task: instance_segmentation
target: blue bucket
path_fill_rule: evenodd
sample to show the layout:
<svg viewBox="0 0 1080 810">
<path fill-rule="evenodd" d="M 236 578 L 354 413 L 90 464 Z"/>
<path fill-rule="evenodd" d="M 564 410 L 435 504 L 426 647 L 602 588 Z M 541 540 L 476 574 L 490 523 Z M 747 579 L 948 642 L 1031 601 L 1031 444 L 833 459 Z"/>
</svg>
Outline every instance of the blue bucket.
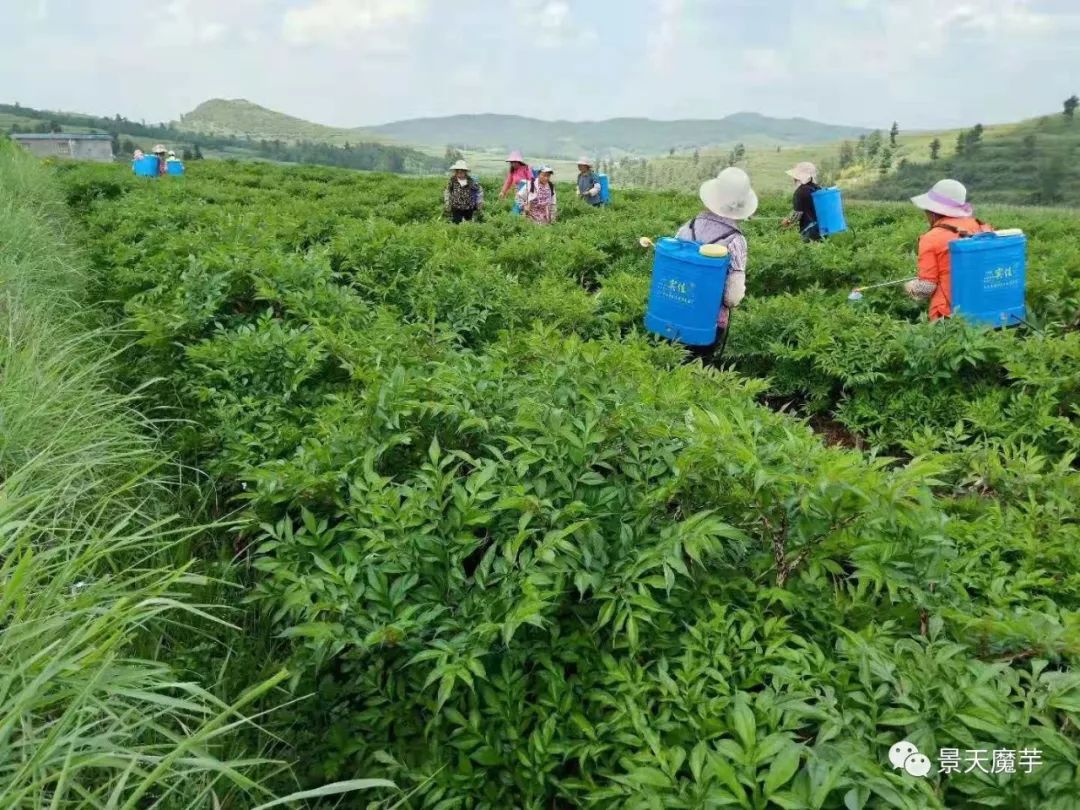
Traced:
<svg viewBox="0 0 1080 810">
<path fill-rule="evenodd" d="M 836 187 L 817 190 L 812 195 L 820 236 L 825 237 L 846 231 L 848 227 L 845 219 L 841 191 Z"/>
<path fill-rule="evenodd" d="M 518 215 L 522 214 L 522 208 L 521 204 L 517 200 L 515 195 L 515 202 L 512 211 L 513 214 Z M 526 186 L 528 181 L 523 180 L 518 182 L 516 191 L 519 193 Z"/>
<path fill-rule="evenodd" d="M 721 309 L 731 257 L 706 257 L 699 254 L 699 243 L 663 238 L 656 243 L 651 288 L 645 319 L 645 328 L 654 334 L 689 345 L 703 346 L 715 343 L 718 317 Z"/>
<path fill-rule="evenodd" d="M 598 175 L 600 187 L 600 192 L 599 196 L 601 204 L 608 204 L 610 201 L 610 185 L 608 175 L 604 174 Z"/>
<path fill-rule="evenodd" d="M 954 240 L 949 244 L 951 272 L 952 311 L 970 322 L 987 327 L 1000 327 L 1014 325 L 1026 318 L 1026 238 L 1023 234 L 999 235 L 991 232 Z"/>
<path fill-rule="evenodd" d="M 183 175 L 185 171 L 184 164 L 180 161 L 167 161 L 166 166 L 166 171 L 168 175 L 177 176 Z"/>
<path fill-rule="evenodd" d="M 158 177 L 159 163 L 158 158 L 152 155 L 148 155 L 133 161 L 134 172 L 137 176 L 146 177 Z"/>
</svg>

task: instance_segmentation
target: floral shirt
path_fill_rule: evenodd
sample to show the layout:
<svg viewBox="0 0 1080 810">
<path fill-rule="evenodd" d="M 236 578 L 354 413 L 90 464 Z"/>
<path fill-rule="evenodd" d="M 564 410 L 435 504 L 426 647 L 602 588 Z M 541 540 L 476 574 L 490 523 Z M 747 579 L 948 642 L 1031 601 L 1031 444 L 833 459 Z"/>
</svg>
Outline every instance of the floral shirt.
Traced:
<svg viewBox="0 0 1080 810">
<path fill-rule="evenodd" d="M 557 218 L 557 197 L 553 186 L 535 181 L 521 190 L 517 196 L 518 201 L 522 206 L 526 216 L 536 222 L 542 224 L 552 224 Z"/>
</svg>

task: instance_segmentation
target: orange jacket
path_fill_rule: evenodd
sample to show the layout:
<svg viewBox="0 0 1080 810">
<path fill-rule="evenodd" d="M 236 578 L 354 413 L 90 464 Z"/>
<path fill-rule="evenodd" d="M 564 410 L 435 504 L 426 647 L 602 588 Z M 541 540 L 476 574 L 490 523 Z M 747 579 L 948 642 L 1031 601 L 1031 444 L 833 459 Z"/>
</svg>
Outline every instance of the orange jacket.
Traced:
<svg viewBox="0 0 1080 810">
<path fill-rule="evenodd" d="M 934 227 L 920 238 L 918 252 L 918 279 L 938 285 L 930 300 L 929 318 L 934 320 L 951 315 L 951 267 L 949 244 L 962 236 L 950 228 L 973 234 L 992 230 L 992 226 L 980 222 L 972 217 L 955 218 L 945 217 L 937 221 Z"/>
</svg>

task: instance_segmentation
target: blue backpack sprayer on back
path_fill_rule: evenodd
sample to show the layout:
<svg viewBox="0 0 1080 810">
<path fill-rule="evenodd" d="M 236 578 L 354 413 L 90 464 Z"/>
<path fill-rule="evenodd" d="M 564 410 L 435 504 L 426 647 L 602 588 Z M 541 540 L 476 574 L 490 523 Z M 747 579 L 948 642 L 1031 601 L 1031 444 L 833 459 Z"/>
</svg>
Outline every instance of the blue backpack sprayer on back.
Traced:
<svg viewBox="0 0 1080 810">
<path fill-rule="evenodd" d="M 1025 322 L 1026 314 L 1025 292 L 1026 286 L 1026 236 L 1018 231 L 980 233 L 959 238 L 949 243 L 951 274 L 952 312 L 975 324 L 993 328 L 1010 326 Z"/>
<path fill-rule="evenodd" d="M 848 230 L 843 208 L 842 196 L 839 188 L 834 187 L 820 189 L 811 194 L 816 215 L 819 234 L 824 238 L 834 234 L 843 232 Z"/>
<path fill-rule="evenodd" d="M 712 257 L 700 255 L 700 243 L 664 238 L 656 242 L 650 294 L 645 319 L 647 331 L 692 346 L 707 346 L 716 341 L 717 326 L 730 265 L 730 256 Z"/>
</svg>

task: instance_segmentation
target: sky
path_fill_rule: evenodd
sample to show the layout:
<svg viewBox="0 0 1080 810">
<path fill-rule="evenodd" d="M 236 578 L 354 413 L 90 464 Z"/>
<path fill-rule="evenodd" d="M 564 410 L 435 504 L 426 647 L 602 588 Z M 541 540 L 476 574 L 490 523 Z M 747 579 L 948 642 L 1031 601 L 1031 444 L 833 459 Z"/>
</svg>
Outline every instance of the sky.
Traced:
<svg viewBox="0 0 1080 810">
<path fill-rule="evenodd" d="M 157 121 L 174 120 L 208 98 L 240 98 L 328 125 L 362 126 L 415 117 L 488 112 L 591 121 L 620 116 L 715 118 L 742 111 L 852 125 L 925 129 L 1005 122 L 1057 111 L 1066 97 L 1080 90 L 1080 0 L 543 0 L 120 0 L 0 0 L 0 102 Z"/>
</svg>

